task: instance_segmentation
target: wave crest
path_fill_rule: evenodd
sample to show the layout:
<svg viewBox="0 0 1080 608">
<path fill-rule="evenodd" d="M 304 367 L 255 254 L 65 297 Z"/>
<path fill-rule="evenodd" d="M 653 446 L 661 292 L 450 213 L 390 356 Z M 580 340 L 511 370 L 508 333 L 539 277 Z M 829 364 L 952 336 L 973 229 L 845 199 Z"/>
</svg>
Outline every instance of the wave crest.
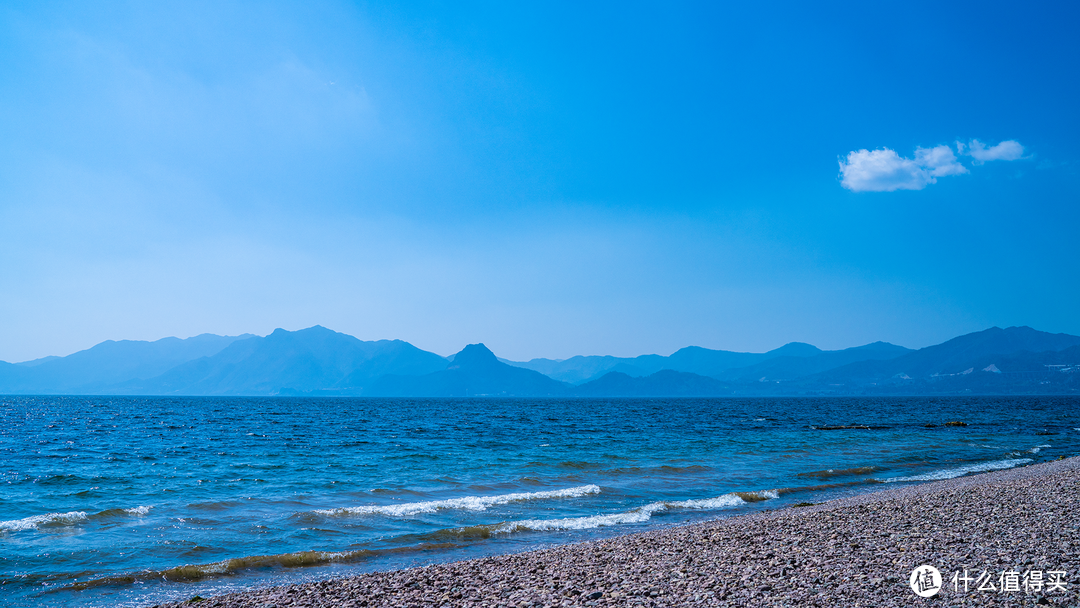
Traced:
<svg viewBox="0 0 1080 608">
<path fill-rule="evenodd" d="M 546 520 L 534 519 L 503 523 L 493 527 L 492 533 L 508 533 L 523 531 L 579 530 L 624 524 L 641 523 L 649 520 L 655 512 L 670 510 L 709 510 L 733 508 L 749 503 L 777 498 L 780 494 L 773 490 L 753 492 L 735 492 L 712 498 L 680 501 L 665 501 L 651 503 L 629 511 L 603 515 Z"/>
<path fill-rule="evenodd" d="M 317 514 L 327 516 L 383 515 L 394 517 L 401 517 L 447 509 L 460 509 L 476 511 L 482 511 L 492 506 L 524 501 L 564 498 L 573 498 L 600 493 L 600 488 L 594 484 L 550 491 L 527 492 L 490 496 L 470 496 L 452 499 L 385 505 L 369 505 L 331 509 L 315 510 Z"/>
<path fill-rule="evenodd" d="M 964 466 L 953 469 L 947 469 L 919 475 L 889 478 L 880 480 L 887 483 L 900 482 L 931 481 L 950 479 L 973 473 L 986 472 L 1011 468 L 1032 462 L 1031 458 L 1020 458 L 1016 459 L 1008 459 Z"/>
<path fill-rule="evenodd" d="M 0 522 L 0 530 L 9 531 L 19 531 L 31 529 L 39 529 L 43 527 L 52 527 L 69 526 L 88 519 L 87 513 L 80 511 L 74 511 L 65 513 L 54 513 L 32 516 L 16 520 L 12 520 Z"/>
</svg>

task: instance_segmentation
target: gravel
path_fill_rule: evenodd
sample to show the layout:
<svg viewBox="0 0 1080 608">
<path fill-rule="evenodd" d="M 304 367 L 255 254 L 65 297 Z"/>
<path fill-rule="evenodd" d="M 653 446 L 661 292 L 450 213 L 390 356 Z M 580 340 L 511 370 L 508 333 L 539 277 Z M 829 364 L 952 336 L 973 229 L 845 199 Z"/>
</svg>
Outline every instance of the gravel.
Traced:
<svg viewBox="0 0 1080 608">
<path fill-rule="evenodd" d="M 471 606 L 482 607 L 589 606 L 1080 606 L 1080 457 L 844 498 L 810 506 L 794 507 L 529 552 L 245 592 L 164 605 L 170 607 L 225 608 Z M 953 589 L 952 574 L 966 569 L 973 580 L 985 570 L 998 588 L 1002 571 L 1042 571 L 1047 581 L 1051 571 L 1064 571 L 1065 590 L 980 591 L 970 582 L 968 592 Z M 913 569 L 924 564 L 934 565 L 943 575 L 942 591 L 932 598 L 919 598 L 907 584 Z"/>
</svg>

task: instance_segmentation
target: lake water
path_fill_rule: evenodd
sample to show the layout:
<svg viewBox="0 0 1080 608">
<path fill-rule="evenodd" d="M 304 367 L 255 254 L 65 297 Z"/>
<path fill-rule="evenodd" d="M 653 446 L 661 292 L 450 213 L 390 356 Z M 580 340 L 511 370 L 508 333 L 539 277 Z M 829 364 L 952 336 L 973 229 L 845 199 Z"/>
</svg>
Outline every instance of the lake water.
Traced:
<svg viewBox="0 0 1080 608">
<path fill-rule="evenodd" d="M 828 499 L 841 495 L 1016 466 L 1080 454 L 1080 397 L 669 399 L 432 399 L 0 397 L 0 604 L 14 606 L 139 606 L 248 588 L 503 553 Z"/>
</svg>

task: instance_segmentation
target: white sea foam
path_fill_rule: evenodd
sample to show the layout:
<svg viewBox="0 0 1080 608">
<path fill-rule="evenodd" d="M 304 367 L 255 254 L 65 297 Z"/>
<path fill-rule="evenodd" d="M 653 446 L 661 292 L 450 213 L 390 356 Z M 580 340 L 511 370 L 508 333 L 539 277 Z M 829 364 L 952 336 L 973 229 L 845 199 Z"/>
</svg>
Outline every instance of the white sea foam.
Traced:
<svg viewBox="0 0 1080 608">
<path fill-rule="evenodd" d="M 125 512 L 134 515 L 141 516 L 145 516 L 153 506 L 139 506 L 132 508 L 124 509 Z"/>
<path fill-rule="evenodd" d="M 11 531 L 18 531 L 32 529 L 36 529 L 45 526 L 59 526 L 72 525 L 76 523 L 87 519 L 87 513 L 79 511 L 78 512 L 58 513 L 52 513 L 27 517 L 22 519 L 6 521 L 0 522 L 0 530 Z"/>
<path fill-rule="evenodd" d="M 504 523 L 492 530 L 495 533 L 507 533 L 526 530 L 539 531 L 562 530 L 578 530 L 634 523 L 646 522 L 658 511 L 686 509 L 697 509 L 708 510 L 730 508 L 746 504 L 745 500 L 733 493 L 712 498 L 675 501 L 654 502 L 629 511 L 604 515 L 546 520 L 532 519 Z M 754 493 L 765 499 L 777 498 L 778 494 L 774 490 Z"/>
<path fill-rule="evenodd" d="M 887 483 L 898 482 L 931 481 L 955 478 L 971 473 L 985 472 L 1006 469 L 1032 462 L 1031 458 L 1015 458 L 963 466 L 953 469 L 946 469 L 920 475 L 890 478 L 880 480 Z"/>
<path fill-rule="evenodd" d="M 458 509 L 482 511 L 492 506 L 522 501 L 564 498 L 571 498 L 600 493 L 600 488 L 594 484 L 550 491 L 518 493 L 490 496 L 470 496 L 443 500 L 383 505 L 372 505 L 320 510 L 316 510 L 315 513 L 331 516 L 376 514 L 397 517 L 433 512 L 445 509 Z"/>
</svg>

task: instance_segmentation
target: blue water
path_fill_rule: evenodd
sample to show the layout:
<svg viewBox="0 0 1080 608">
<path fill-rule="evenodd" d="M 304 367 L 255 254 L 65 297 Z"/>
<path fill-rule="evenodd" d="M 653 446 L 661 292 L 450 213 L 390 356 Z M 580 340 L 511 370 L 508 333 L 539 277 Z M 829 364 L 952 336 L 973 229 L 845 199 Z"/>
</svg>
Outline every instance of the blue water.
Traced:
<svg viewBox="0 0 1080 608">
<path fill-rule="evenodd" d="M 1080 398 L 1046 397 L 743 399 L 450 400 L 368 399 L 0 397 L 0 604 L 19 606 L 139 606 L 253 587 L 508 552 L 772 508 L 1080 454 Z M 822 430 L 824 426 L 870 426 L 872 428 Z M 942 426 L 956 419 L 968 426 Z"/>
</svg>

